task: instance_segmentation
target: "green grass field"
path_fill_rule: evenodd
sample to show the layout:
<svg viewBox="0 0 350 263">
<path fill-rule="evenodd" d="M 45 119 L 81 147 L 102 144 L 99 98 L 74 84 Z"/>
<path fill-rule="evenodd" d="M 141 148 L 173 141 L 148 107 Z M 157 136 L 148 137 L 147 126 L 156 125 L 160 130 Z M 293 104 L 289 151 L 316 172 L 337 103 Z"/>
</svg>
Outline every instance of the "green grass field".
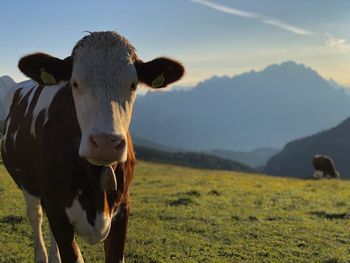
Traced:
<svg viewBox="0 0 350 263">
<path fill-rule="evenodd" d="M 350 181 L 326 180 L 319 181 L 286 179 L 241 173 L 200 170 L 142 162 L 138 162 L 131 191 L 132 195 L 132 210 L 126 248 L 126 262 L 330 262 L 350 262 L 350 220 L 348 214 L 350 210 Z M 26 217 L 22 195 L 6 172 L 4 167 L 0 165 L 0 262 L 33 262 L 32 234 Z M 86 262 L 103 262 L 103 254 L 102 245 L 89 246 L 79 239 L 79 244 Z M 47 224 L 45 220 L 45 237 L 48 241 Z"/>
</svg>

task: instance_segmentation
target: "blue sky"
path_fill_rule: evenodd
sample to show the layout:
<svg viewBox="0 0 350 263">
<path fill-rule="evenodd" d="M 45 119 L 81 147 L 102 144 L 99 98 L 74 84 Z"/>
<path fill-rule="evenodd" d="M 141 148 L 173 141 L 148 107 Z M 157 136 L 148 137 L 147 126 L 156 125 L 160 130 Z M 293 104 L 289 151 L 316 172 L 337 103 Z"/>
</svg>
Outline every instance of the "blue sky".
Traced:
<svg viewBox="0 0 350 263">
<path fill-rule="evenodd" d="M 293 60 L 313 68 L 326 78 L 332 78 L 341 84 L 350 86 L 350 22 L 350 1 L 346 0 L 225 0 L 142 0 L 65 1 L 21 1 L 2 1 L 0 12 L 0 75 L 9 75 L 18 81 L 25 79 L 16 66 L 19 58 L 25 54 L 37 51 L 43 51 L 62 58 L 69 55 L 74 44 L 84 35 L 83 31 L 114 30 L 125 36 L 136 46 L 139 56 L 145 60 L 164 55 L 176 58 L 183 62 L 188 70 L 186 76 L 178 85 L 190 86 L 213 75 L 234 75 L 254 69 L 259 70 L 270 64 Z"/>
</svg>

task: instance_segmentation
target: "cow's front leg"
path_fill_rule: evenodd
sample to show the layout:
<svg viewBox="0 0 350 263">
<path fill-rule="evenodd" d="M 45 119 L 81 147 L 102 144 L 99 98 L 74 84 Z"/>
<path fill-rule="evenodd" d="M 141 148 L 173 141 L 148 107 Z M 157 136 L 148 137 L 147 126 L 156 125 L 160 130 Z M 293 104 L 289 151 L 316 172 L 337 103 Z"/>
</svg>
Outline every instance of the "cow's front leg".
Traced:
<svg viewBox="0 0 350 263">
<path fill-rule="evenodd" d="M 118 262 L 119 263 L 124 262 L 124 251 L 125 243 L 129 213 L 129 206 L 128 202 L 123 202 L 125 203 L 121 203 L 118 209 L 117 214 L 113 220 L 112 219 L 111 228 L 108 236 L 104 242 L 105 258 L 105 263 L 114 263 Z"/>
<path fill-rule="evenodd" d="M 34 196 L 23 190 L 24 195 L 27 208 L 27 215 L 31 226 L 33 231 L 34 239 L 34 262 L 37 263 L 46 263 L 47 261 L 47 254 L 42 233 L 42 209 L 39 198 Z"/>
<path fill-rule="evenodd" d="M 63 208 L 57 206 L 57 204 L 48 200 L 45 200 L 45 207 L 50 227 L 58 247 L 62 263 L 70 263 L 74 262 L 83 263 L 84 261 L 74 237 L 74 228 L 70 222 Z"/>
<path fill-rule="evenodd" d="M 51 240 L 50 244 L 49 257 L 49 263 L 61 263 L 61 260 L 57 244 L 55 239 L 51 230 L 50 229 L 50 234 Z"/>
</svg>

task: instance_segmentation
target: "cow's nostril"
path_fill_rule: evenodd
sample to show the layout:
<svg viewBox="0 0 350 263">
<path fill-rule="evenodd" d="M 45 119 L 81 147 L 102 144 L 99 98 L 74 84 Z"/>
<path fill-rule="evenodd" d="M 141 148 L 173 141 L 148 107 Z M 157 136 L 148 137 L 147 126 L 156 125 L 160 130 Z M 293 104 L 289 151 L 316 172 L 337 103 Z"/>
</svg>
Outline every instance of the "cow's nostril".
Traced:
<svg viewBox="0 0 350 263">
<path fill-rule="evenodd" d="M 119 150 L 117 149 L 121 148 L 125 146 L 125 140 L 123 139 L 119 140 L 118 139 L 115 143 L 115 150 Z"/>
<path fill-rule="evenodd" d="M 118 135 L 98 134 L 97 135 L 93 135 L 89 136 L 89 143 L 92 148 L 98 148 L 104 151 L 105 150 L 113 150 L 111 149 L 117 150 L 121 150 L 126 144 L 126 142 L 123 136 Z"/>
</svg>

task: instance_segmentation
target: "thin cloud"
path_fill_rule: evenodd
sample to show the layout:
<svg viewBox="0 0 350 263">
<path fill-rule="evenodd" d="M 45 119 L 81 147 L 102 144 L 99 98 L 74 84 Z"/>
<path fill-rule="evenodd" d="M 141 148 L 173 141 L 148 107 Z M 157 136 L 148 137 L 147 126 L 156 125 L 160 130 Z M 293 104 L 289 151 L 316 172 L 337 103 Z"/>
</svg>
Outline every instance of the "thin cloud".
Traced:
<svg viewBox="0 0 350 263">
<path fill-rule="evenodd" d="M 273 26 L 298 35 L 313 35 L 314 33 L 308 31 L 291 25 L 285 23 L 277 20 L 265 19 L 267 20 L 263 20 L 263 23 Z"/>
<path fill-rule="evenodd" d="M 265 24 L 276 27 L 283 30 L 299 35 L 307 36 L 308 35 L 313 35 L 314 33 L 295 26 L 286 23 L 270 17 L 256 13 L 250 12 L 248 12 L 234 8 L 222 5 L 205 0 L 189 0 L 192 2 L 200 4 L 206 6 L 215 10 L 229 14 L 246 18 L 256 19 Z"/>
<path fill-rule="evenodd" d="M 242 17 L 249 18 L 261 18 L 261 16 L 259 14 L 248 12 L 233 8 L 221 5 L 204 0 L 189 0 L 192 2 L 207 6 L 215 10 L 223 12 L 229 14 Z"/>
<path fill-rule="evenodd" d="M 327 39 L 326 44 L 327 46 L 334 47 L 342 47 L 346 45 L 346 39 L 341 38 L 337 38 L 331 37 Z"/>
</svg>

